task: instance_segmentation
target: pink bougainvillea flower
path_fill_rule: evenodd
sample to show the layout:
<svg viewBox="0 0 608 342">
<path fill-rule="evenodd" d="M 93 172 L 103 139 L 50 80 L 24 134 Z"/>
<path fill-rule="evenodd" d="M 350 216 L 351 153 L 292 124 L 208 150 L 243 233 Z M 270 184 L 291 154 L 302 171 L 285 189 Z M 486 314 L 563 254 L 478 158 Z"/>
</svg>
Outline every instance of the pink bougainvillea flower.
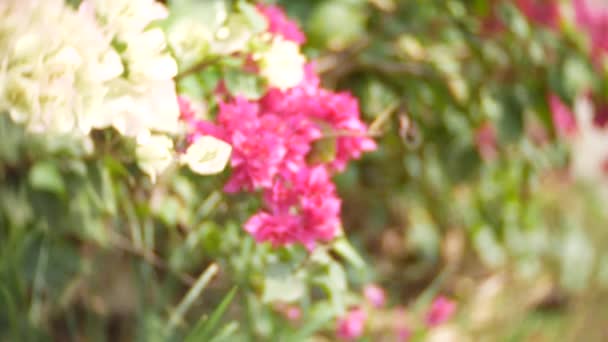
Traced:
<svg viewBox="0 0 608 342">
<path fill-rule="evenodd" d="M 288 18 L 285 13 L 280 7 L 269 5 L 258 4 L 257 9 L 266 17 L 269 26 L 267 31 L 282 36 L 285 40 L 290 40 L 299 44 L 303 44 L 306 40 L 305 36 L 296 23 Z"/>
<path fill-rule="evenodd" d="M 573 0 L 573 4 L 577 23 L 589 35 L 592 47 L 592 56 L 596 64 L 601 67 L 603 58 L 605 57 L 608 52 L 608 28 L 608 2 L 603 0 Z"/>
<path fill-rule="evenodd" d="M 365 312 L 360 308 L 355 308 L 348 312 L 345 317 L 338 320 L 338 324 L 336 334 L 341 340 L 351 341 L 362 336 L 365 327 L 365 323 L 367 316 Z"/>
<path fill-rule="evenodd" d="M 259 212 L 250 218 L 245 224 L 245 230 L 251 234 L 252 234 L 256 241 L 261 242 L 269 242 L 274 246 L 281 246 L 291 244 L 298 241 L 299 225 L 300 219 L 298 216 L 286 213 L 274 215 L 266 212 Z"/>
<path fill-rule="evenodd" d="M 552 116 L 553 123 L 557 132 L 560 136 L 567 137 L 571 137 L 576 134 L 577 128 L 576 120 L 572 112 L 563 102 L 558 96 L 554 94 L 550 94 L 548 98 L 551 112 Z"/>
<path fill-rule="evenodd" d="M 516 2 L 517 6 L 529 20 L 535 23 L 554 29 L 558 28 L 560 17 L 559 2 L 556 0 L 517 0 Z"/>
<path fill-rule="evenodd" d="M 299 233 L 300 242 L 310 250 L 314 248 L 316 240 L 326 242 L 334 238 L 338 232 L 340 227 L 340 216 L 341 202 L 337 195 L 335 188 L 325 167 L 319 165 L 314 167 L 303 169 L 292 179 L 291 183 L 294 184 L 294 189 L 299 197 L 297 208 L 301 218 L 300 235 Z"/>
<path fill-rule="evenodd" d="M 185 97 L 183 96 L 178 96 L 178 98 L 177 98 L 180 111 L 180 119 L 184 121 L 189 122 L 193 121 L 195 118 L 195 112 L 191 105 L 190 101 Z"/>
<path fill-rule="evenodd" d="M 401 306 L 394 307 L 393 321 L 391 325 L 393 335 L 395 336 L 395 341 L 400 342 L 405 342 L 409 341 L 412 334 L 412 331 L 406 322 L 407 322 L 407 312 L 405 308 Z"/>
<path fill-rule="evenodd" d="M 439 325 L 445 322 L 451 318 L 455 312 L 456 308 L 456 303 L 453 301 L 443 296 L 440 296 L 434 300 L 427 314 L 426 319 L 426 324 L 432 327 Z"/>
<path fill-rule="evenodd" d="M 397 328 L 396 339 L 397 342 L 405 342 L 409 341 L 412 334 L 412 332 L 409 328 L 405 326 L 402 326 Z"/>
<path fill-rule="evenodd" d="M 224 188 L 226 192 L 248 191 L 262 194 L 263 207 L 247 221 L 244 227 L 258 242 L 268 242 L 277 247 L 298 243 L 311 250 L 320 242 L 329 242 L 339 233 L 341 224 L 340 219 L 341 201 L 331 180 L 332 173 L 344 170 L 349 161 L 358 158 L 365 152 L 376 148 L 375 142 L 367 136 L 367 127 L 360 119 L 359 105 L 356 98 L 345 92 L 338 93 L 322 88 L 313 67 L 311 63 L 304 67 L 305 78 L 297 86 L 284 90 L 272 88 L 258 101 L 252 101 L 239 97 L 232 97 L 226 92 L 217 93 L 219 100 L 218 114 L 214 123 L 195 118 L 186 100 L 180 100 L 182 119 L 190 128 L 189 137 L 192 141 L 202 135 L 211 135 L 232 145 L 232 173 Z M 271 30 L 300 41 L 296 25 L 287 21 L 281 11 L 271 7 L 260 7 L 270 20 Z M 335 154 L 331 160 L 318 160 L 309 157 L 314 143 L 321 139 L 334 139 Z"/>
<path fill-rule="evenodd" d="M 384 289 L 379 286 L 375 284 L 370 284 L 364 287 L 364 295 L 367 300 L 370 304 L 376 308 L 380 308 L 384 306 L 386 301 L 386 297 Z"/>
<path fill-rule="evenodd" d="M 300 319 L 302 316 L 302 312 L 300 308 L 296 306 L 290 306 L 286 309 L 285 314 L 287 319 L 293 322 L 296 321 L 300 320 Z"/>
</svg>

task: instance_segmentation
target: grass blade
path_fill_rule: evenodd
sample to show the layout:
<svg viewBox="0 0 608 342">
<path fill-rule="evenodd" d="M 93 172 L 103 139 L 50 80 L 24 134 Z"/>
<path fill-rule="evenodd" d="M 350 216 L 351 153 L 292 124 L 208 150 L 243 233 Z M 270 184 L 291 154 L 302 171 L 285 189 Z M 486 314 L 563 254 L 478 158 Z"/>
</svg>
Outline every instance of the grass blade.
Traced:
<svg viewBox="0 0 608 342">
<path fill-rule="evenodd" d="M 209 317 L 209 318 L 202 317 L 199 321 L 196 326 L 190 334 L 186 337 L 185 342 L 191 342 L 206 341 L 210 340 L 213 332 L 216 328 L 220 320 L 228 308 L 234 297 L 236 293 L 236 286 L 226 295 L 222 301 Z"/>
</svg>

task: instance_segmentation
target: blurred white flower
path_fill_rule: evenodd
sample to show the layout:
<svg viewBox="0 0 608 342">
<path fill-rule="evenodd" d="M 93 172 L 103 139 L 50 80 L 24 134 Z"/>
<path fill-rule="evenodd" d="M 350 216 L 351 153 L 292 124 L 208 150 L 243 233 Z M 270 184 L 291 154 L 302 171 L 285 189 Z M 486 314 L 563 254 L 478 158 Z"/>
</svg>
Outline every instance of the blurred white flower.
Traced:
<svg viewBox="0 0 608 342">
<path fill-rule="evenodd" d="M 260 61 L 261 72 L 262 76 L 266 78 L 270 86 L 285 90 L 299 84 L 302 80 L 304 76 L 304 70 L 305 58 L 300 52 L 297 43 L 291 41 L 285 40 L 280 37 L 275 37 L 272 41 L 269 49 L 261 54 Z"/>
<path fill-rule="evenodd" d="M 578 131 L 572 142 L 572 160 L 571 164 L 573 174 L 578 178 L 588 180 L 606 180 L 605 168 L 608 161 L 608 130 L 595 126 L 593 122 L 594 112 L 593 105 L 588 97 L 583 96 L 577 99 L 574 109 L 577 120 L 577 125 Z"/>
<path fill-rule="evenodd" d="M 81 12 L 92 13 L 102 25 L 103 32 L 114 45 L 126 70 L 124 77 L 114 79 L 109 84 L 110 90 L 106 95 L 103 110 L 105 114 L 94 123 L 94 127 L 101 128 L 112 126 L 124 135 L 135 136 L 152 131 L 159 133 L 176 133 L 178 128 L 179 110 L 173 77 L 177 75 L 177 63 L 167 50 L 166 36 L 160 28 L 149 28 L 150 24 L 157 20 L 167 18 L 168 12 L 164 6 L 153 0 L 84 0 L 79 7 Z"/>
<path fill-rule="evenodd" d="M 157 28 L 145 31 L 138 35 L 134 39 L 127 42 L 127 48 L 123 55 L 126 62 L 129 66 L 129 79 L 136 81 L 160 81 L 172 79 L 177 73 L 177 65 L 175 61 L 166 50 L 166 43 L 165 36 L 161 29 Z"/>
<path fill-rule="evenodd" d="M 96 22 L 66 6 L 62 0 L 51 0 L 42 2 L 34 0 L 5 0 L 0 3 L 0 85 L 0 112 L 8 112 L 15 121 L 25 124 L 30 131 L 45 132 L 87 134 L 90 129 L 91 118 L 98 114 L 98 108 L 108 90 L 105 81 L 120 75 L 123 70 L 118 57 L 112 48 L 109 41 L 102 35 Z"/>
<path fill-rule="evenodd" d="M 246 51 L 253 36 L 253 33 L 246 18 L 242 15 L 232 15 L 226 21 L 223 26 L 219 27 L 214 34 L 214 38 L 211 43 L 210 48 L 213 53 L 221 55 L 229 55 L 236 52 Z"/>
<path fill-rule="evenodd" d="M 153 135 L 143 134 L 137 137 L 137 141 L 136 154 L 139 167 L 150 176 L 152 182 L 155 182 L 158 175 L 165 171 L 174 161 L 173 141 L 164 135 Z"/>
<path fill-rule="evenodd" d="M 95 122 L 94 127 L 101 128 L 112 126 L 120 133 L 126 136 L 135 137 L 152 131 L 160 133 L 175 133 L 178 129 L 179 108 L 174 85 L 168 82 L 149 82 L 146 86 L 145 91 L 138 92 L 130 87 L 130 83 L 123 80 L 122 82 L 116 81 L 112 90 L 113 95 L 107 99 L 103 106 L 106 115 L 98 117 L 98 121 Z"/>
<path fill-rule="evenodd" d="M 103 25 L 104 34 L 108 36 L 119 37 L 124 42 L 135 39 L 138 36 L 154 21 L 165 19 L 169 14 L 167 8 L 159 2 L 154 0 L 83 0 L 80 6 L 80 10 L 95 14 Z"/>
<path fill-rule="evenodd" d="M 198 139 L 187 149 L 185 154 L 182 155 L 180 160 L 182 164 L 187 164 L 193 172 L 204 175 L 219 173 L 224 169 L 229 160 L 232 148 L 229 144 L 221 140 L 211 136 L 203 136 Z"/>
<path fill-rule="evenodd" d="M 186 68 L 190 67 L 201 60 L 205 56 L 208 49 L 213 38 L 213 33 L 209 30 L 204 25 L 194 18 L 182 18 L 171 26 L 167 34 L 169 43 L 176 56 L 179 56 L 180 66 Z"/>
</svg>

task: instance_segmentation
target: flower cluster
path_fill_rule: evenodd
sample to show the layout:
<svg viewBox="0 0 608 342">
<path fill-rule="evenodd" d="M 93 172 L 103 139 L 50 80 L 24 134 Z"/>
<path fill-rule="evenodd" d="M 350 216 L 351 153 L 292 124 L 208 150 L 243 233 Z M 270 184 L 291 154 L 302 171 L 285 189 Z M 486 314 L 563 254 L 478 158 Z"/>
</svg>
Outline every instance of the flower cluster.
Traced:
<svg viewBox="0 0 608 342">
<path fill-rule="evenodd" d="M 453 300 L 441 295 L 433 299 L 424 316 L 420 317 L 416 315 L 407 314 L 406 310 L 402 307 L 397 306 L 389 310 L 384 307 L 386 303 L 386 295 L 384 289 L 377 285 L 373 284 L 369 284 L 363 288 L 363 295 L 365 298 L 363 305 L 351 307 L 345 314 L 336 320 L 336 335 L 340 340 L 349 341 L 356 340 L 361 337 L 367 329 L 384 329 L 383 333 L 391 337 L 391 341 L 408 341 L 412 335 L 412 329 L 417 326 L 421 333 L 429 332 L 449 321 L 455 314 L 457 310 L 457 303 Z M 386 321 L 392 320 L 387 316 L 383 316 L 381 322 L 374 321 L 375 311 L 382 309 L 386 312 L 393 311 L 393 323 L 387 326 Z M 385 330 L 389 327 L 389 332 Z"/>
<path fill-rule="evenodd" d="M 123 69 L 120 58 L 102 32 L 95 21 L 64 5 L 63 0 L 53 0 L 41 2 L 34 0 L 9 0 L 0 2 L 0 107 L 0 112 L 7 112 L 14 121 L 25 124 L 29 131 L 40 133 L 46 131 L 63 134 L 75 131 L 87 134 L 90 130 L 95 117 L 104 114 L 100 107 L 108 90 L 108 81 L 121 76 Z"/>
<path fill-rule="evenodd" d="M 267 21 L 268 27 L 268 32 L 273 34 L 269 49 L 263 52 L 260 61 L 261 73 L 267 80 L 270 86 L 283 90 L 291 88 L 299 84 L 302 80 L 304 76 L 304 68 L 305 58 L 299 53 L 299 46 L 305 42 L 305 36 L 296 24 L 287 18 L 282 9 L 276 6 L 266 5 L 259 4 L 257 8 Z"/>
<path fill-rule="evenodd" d="M 286 40 L 289 40 L 301 45 L 307 40 L 303 32 L 299 29 L 298 25 L 286 17 L 286 16 L 282 9 L 276 6 L 259 4 L 257 7 L 260 12 L 264 15 L 268 22 L 268 31 L 279 36 L 280 36 Z"/>
<path fill-rule="evenodd" d="M 64 133 L 88 134 L 91 128 L 115 127 L 121 134 L 133 137 L 155 131 L 171 133 L 177 131 L 179 114 L 173 80 L 177 70 L 175 61 L 165 50 L 164 34 L 159 28 L 147 29 L 150 23 L 166 16 L 166 9 L 152 0 L 129 1 L 125 0 L 102 1 L 84 0 L 76 11 L 59 0 L 45 1 L 42 5 L 37 1 L 8 0 L 0 5 L 3 21 L 0 28 L 0 43 L 3 85 L 0 102 L 16 121 L 24 122 L 30 130 L 38 132 L 46 131 Z"/>
<path fill-rule="evenodd" d="M 556 29 L 558 26 L 560 18 L 559 2 L 555 0 L 517 0 L 516 4 L 518 7 L 531 21 L 549 28 Z"/>
<path fill-rule="evenodd" d="M 185 104 L 182 113 L 183 118 L 192 129 L 190 140 L 195 142 L 201 135 L 212 135 L 233 145 L 233 154 L 231 159 L 232 175 L 225 187 L 226 192 L 251 191 L 262 191 L 264 208 L 246 222 L 245 229 L 259 242 L 269 242 L 276 246 L 300 243 L 312 250 L 318 241 L 329 241 L 338 234 L 340 226 L 340 209 L 341 203 L 331 179 L 332 173 L 344 169 L 349 160 L 360 157 L 363 152 L 373 150 L 376 144 L 366 136 L 366 127 L 360 120 L 357 100 L 348 93 L 336 93 L 322 88 L 318 77 L 314 73 L 312 66 L 300 67 L 301 78 L 294 87 L 275 86 L 256 102 L 238 96 L 228 98 L 220 102 L 216 124 L 196 119 L 191 110 Z M 263 13 L 268 13 L 268 20 L 275 35 L 274 39 L 285 37 L 293 40 L 282 40 L 294 44 L 304 39 L 277 8 L 262 8 Z M 319 145 L 330 152 L 330 158 L 319 158 Z M 286 72 L 284 67 L 277 67 L 277 73 Z"/>
<path fill-rule="evenodd" d="M 558 95 L 552 93 L 548 94 L 547 99 L 553 122 L 558 137 L 566 139 L 572 148 L 571 171 L 576 177 L 586 179 L 603 179 L 606 175 L 606 165 L 608 165 L 607 134 L 604 126 L 608 116 L 602 95 L 593 90 L 588 89 L 578 89 L 573 109 L 569 108 Z M 590 59 L 600 71 L 607 67 L 608 55 L 608 3 L 604 1 L 588 0 L 573 0 L 563 5 L 557 0 L 518 0 L 516 4 L 523 14 L 532 22 L 555 30 L 559 29 L 558 25 L 560 20 L 568 21 L 568 24 L 573 24 L 587 36 L 590 44 Z M 568 11 L 562 11 L 563 8 L 570 8 L 573 14 L 572 18 L 566 15 Z"/>
<path fill-rule="evenodd" d="M 8 0 L 0 3 L 0 81 L 0 112 L 8 112 L 14 121 L 24 124 L 29 131 L 40 133 L 66 134 L 84 137 L 93 129 L 113 128 L 124 136 L 135 139 L 137 144 L 136 153 L 139 165 L 153 179 L 177 159 L 171 135 L 178 133 L 179 110 L 173 77 L 177 74 L 177 63 L 166 49 L 166 39 L 162 30 L 150 26 L 155 21 L 167 17 L 168 11 L 163 5 L 153 0 L 83 0 L 76 10 L 61 0 L 38 1 L 34 0 Z M 184 162 L 201 170 L 200 163 L 194 163 L 191 151 Z M 223 157 L 230 149 L 222 145 Z M 215 164 L 221 164 L 222 160 L 214 160 Z M 200 145 L 195 151 L 201 151 Z M 217 165 L 210 169 L 218 169 Z"/>
<path fill-rule="evenodd" d="M 595 63 L 601 67 L 603 63 L 603 59 L 608 52 L 608 39 L 605 33 L 608 29 L 608 5 L 605 1 L 589 0 L 572 0 L 571 2 L 575 23 L 578 27 L 588 35 L 591 46 L 591 55 Z M 557 0 L 517 0 L 516 5 L 527 18 L 532 22 L 555 30 L 559 28 L 559 21 L 566 16 L 560 9 L 560 2 Z"/>
<path fill-rule="evenodd" d="M 585 0 L 573 0 L 573 4 L 577 23 L 582 29 L 586 31 L 589 36 L 592 48 L 592 55 L 595 62 L 601 65 L 602 59 L 608 52 L 608 37 L 606 33 L 608 30 L 608 5 L 605 1 Z"/>
</svg>

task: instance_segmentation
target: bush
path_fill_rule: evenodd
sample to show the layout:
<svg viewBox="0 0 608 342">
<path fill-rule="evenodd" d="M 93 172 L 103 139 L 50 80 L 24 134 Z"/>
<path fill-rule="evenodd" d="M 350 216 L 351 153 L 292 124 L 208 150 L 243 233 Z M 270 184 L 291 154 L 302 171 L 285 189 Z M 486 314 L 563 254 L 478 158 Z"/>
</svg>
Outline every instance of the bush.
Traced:
<svg viewBox="0 0 608 342">
<path fill-rule="evenodd" d="M 283 341 L 315 340 L 409 341 L 528 340 L 602 340 L 605 336 L 608 265 L 605 201 L 608 191 L 608 49 L 604 37 L 608 8 L 589 0 L 454 1 L 330 0 L 257 2 L 240 0 L 173 0 L 164 4 L 151 0 L 99 0 L 63 1 L 7 0 L 0 5 L 0 121 L 0 308 L 0 340 Z"/>
</svg>

